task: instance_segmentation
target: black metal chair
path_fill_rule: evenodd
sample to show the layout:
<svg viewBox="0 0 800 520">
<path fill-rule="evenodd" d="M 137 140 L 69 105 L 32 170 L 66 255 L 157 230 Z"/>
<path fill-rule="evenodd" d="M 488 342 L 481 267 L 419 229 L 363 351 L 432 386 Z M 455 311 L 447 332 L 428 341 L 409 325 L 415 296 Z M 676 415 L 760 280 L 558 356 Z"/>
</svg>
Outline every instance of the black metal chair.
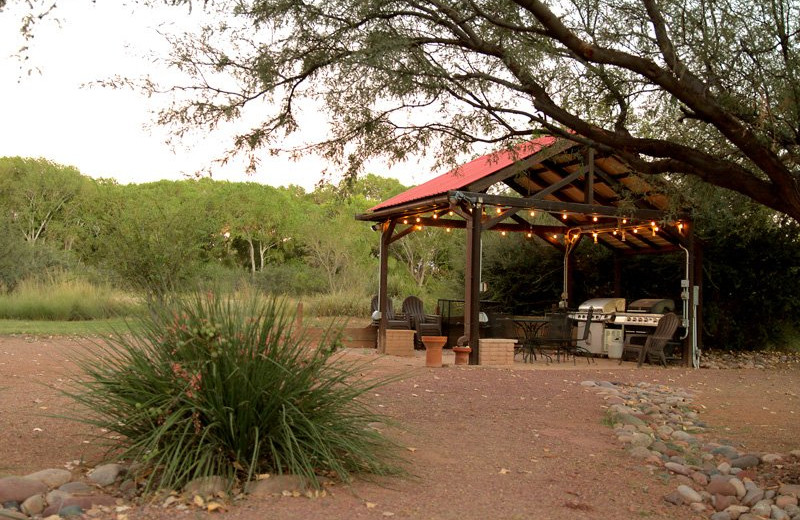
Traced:
<svg viewBox="0 0 800 520">
<path fill-rule="evenodd" d="M 426 314 L 424 311 L 424 305 L 421 299 L 415 296 L 409 296 L 402 302 L 402 308 L 403 314 L 409 318 L 411 327 L 415 329 L 417 333 L 418 346 L 421 346 L 421 336 L 442 336 L 442 323 L 441 316 L 436 314 Z"/>
<path fill-rule="evenodd" d="M 552 352 L 555 352 L 556 359 L 559 363 L 562 354 L 566 360 L 571 355 L 575 364 L 577 355 L 586 355 L 588 364 L 594 361 L 589 351 L 583 347 L 576 345 L 580 341 L 586 341 L 589 336 L 592 313 L 591 308 L 587 315 L 587 321 L 582 336 L 578 338 L 573 337 L 571 320 L 565 311 L 553 312 L 547 316 L 547 330 L 545 335 L 533 339 L 532 343 L 534 348 L 544 357 L 552 362 Z"/>
<path fill-rule="evenodd" d="M 638 367 L 641 367 L 646 358 L 650 358 L 657 357 L 663 366 L 667 367 L 664 351 L 665 346 L 672 338 L 680 323 L 680 319 L 675 313 L 667 313 L 660 318 L 657 325 L 653 333 L 646 335 L 632 335 L 626 341 L 623 348 L 623 354 L 620 360 L 619 365 L 623 361 L 626 352 L 636 352 L 638 355 Z"/>
<path fill-rule="evenodd" d="M 405 315 L 396 315 L 393 308 L 393 304 L 391 298 L 387 298 L 387 307 L 386 311 L 387 325 L 387 329 L 411 329 L 413 328 L 409 317 Z M 373 314 L 379 310 L 379 300 L 377 295 L 372 298 L 371 305 L 371 313 Z M 379 326 L 379 320 L 373 319 L 372 324 L 374 326 Z"/>
</svg>

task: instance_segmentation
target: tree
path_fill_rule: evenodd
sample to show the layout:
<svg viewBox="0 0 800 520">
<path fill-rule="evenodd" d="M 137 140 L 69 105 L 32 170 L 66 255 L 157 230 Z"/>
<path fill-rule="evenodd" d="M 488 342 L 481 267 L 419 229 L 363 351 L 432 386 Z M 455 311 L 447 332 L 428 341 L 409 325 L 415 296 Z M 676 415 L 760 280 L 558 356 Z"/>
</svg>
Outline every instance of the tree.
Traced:
<svg viewBox="0 0 800 520">
<path fill-rule="evenodd" d="M 642 173 L 690 176 L 742 194 L 766 206 L 800 220 L 800 13 L 794 0 L 568 0 L 557 4 L 538 0 L 340 0 L 322 3 L 294 0 L 239 0 L 233 10 L 225 2 L 208 6 L 219 9 L 220 23 L 192 35 L 174 37 L 172 63 L 193 78 L 173 90 L 181 94 L 177 102 L 162 113 L 160 121 L 184 131 L 203 125 L 213 128 L 224 121 L 243 118 L 250 105 L 271 100 L 276 110 L 234 140 L 231 151 L 256 154 L 261 147 L 280 148 L 279 139 L 297 129 L 303 109 L 324 105 L 331 129 L 330 138 L 308 146 L 349 166 L 352 174 L 370 157 L 383 156 L 395 161 L 434 146 L 441 161 L 452 160 L 458 153 L 474 151 L 474 143 L 508 144 L 544 130 L 590 144 L 602 152 L 614 150 Z"/>
<path fill-rule="evenodd" d="M 25 241 L 33 245 L 45 236 L 48 229 L 55 222 L 66 219 L 65 215 L 71 213 L 69 205 L 89 184 L 89 179 L 82 176 L 78 170 L 72 167 L 59 165 L 44 159 L 35 159 L 15 157 L 11 158 L 0 158 L 0 205 L 8 221 L 8 229 L 22 237 Z"/>
</svg>

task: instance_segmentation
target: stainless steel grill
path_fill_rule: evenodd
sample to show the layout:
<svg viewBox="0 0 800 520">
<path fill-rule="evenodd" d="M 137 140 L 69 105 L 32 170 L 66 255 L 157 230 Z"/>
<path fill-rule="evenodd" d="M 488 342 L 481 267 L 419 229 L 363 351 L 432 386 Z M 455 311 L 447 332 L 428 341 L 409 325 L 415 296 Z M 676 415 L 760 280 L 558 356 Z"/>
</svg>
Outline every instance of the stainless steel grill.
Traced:
<svg viewBox="0 0 800 520">
<path fill-rule="evenodd" d="M 670 299 L 641 299 L 633 302 L 628 306 L 627 312 L 620 312 L 616 313 L 611 321 L 616 325 L 631 326 L 656 327 L 662 315 L 668 312 L 674 311 L 675 307 L 674 301 Z"/>
<path fill-rule="evenodd" d="M 614 318 L 616 312 L 625 311 L 625 298 L 594 298 L 580 304 L 577 311 L 570 314 L 570 317 L 578 322 L 577 331 L 578 337 L 582 337 L 588 316 L 588 311 L 592 308 L 592 320 L 589 326 L 589 334 L 586 341 L 579 341 L 578 346 L 584 348 L 593 354 L 606 354 L 608 350 L 606 324 Z"/>
</svg>

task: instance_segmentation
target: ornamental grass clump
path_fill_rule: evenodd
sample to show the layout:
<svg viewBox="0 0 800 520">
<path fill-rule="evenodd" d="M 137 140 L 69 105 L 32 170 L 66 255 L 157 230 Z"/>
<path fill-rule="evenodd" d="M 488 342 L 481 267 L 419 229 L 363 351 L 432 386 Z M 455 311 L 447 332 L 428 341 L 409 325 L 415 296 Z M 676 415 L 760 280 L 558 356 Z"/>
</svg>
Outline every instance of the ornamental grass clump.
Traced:
<svg viewBox="0 0 800 520">
<path fill-rule="evenodd" d="M 355 474 L 385 475 L 402 473 L 398 447 L 369 425 L 375 422 L 386 422 L 386 418 L 371 411 L 360 398 L 388 380 L 362 378 L 363 365 L 331 360 L 334 333 L 322 338 L 319 348 L 312 348 L 292 326 L 292 320 L 281 303 L 252 298 L 245 302 L 206 294 L 155 305 L 142 324 L 94 345 L 79 363 L 86 375 L 70 395 L 87 407 L 88 415 L 81 420 L 108 430 L 115 456 L 141 463 L 148 487 L 176 489 L 196 477 L 216 475 L 247 481 L 262 473 L 289 473 L 305 477 L 311 486 L 319 486 L 318 475 L 335 475 L 346 482 Z"/>
</svg>

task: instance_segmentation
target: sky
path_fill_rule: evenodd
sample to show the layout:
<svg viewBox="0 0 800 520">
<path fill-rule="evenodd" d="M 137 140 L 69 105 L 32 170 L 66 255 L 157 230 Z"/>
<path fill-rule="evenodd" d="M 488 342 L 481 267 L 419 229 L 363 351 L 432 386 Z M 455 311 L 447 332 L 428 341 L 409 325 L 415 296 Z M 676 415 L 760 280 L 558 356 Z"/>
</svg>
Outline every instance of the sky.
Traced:
<svg viewBox="0 0 800 520">
<path fill-rule="evenodd" d="M 21 12 L 18 5 L 24 2 L 11 0 L 5 11 L 0 12 L 0 156 L 41 157 L 61 164 L 75 166 L 84 174 L 96 178 L 114 178 L 122 183 L 155 181 L 161 179 L 178 180 L 210 168 L 214 179 L 259 182 L 276 186 L 294 184 L 311 190 L 320 179 L 322 170 L 337 174 L 332 166 L 313 156 L 296 161 L 280 157 L 263 157 L 257 174 L 244 175 L 244 162 L 219 166 L 213 161 L 221 156 L 229 144 L 224 135 L 198 133 L 178 146 L 167 145 L 168 129 L 152 126 L 156 112 L 165 102 L 136 92 L 84 86 L 89 83 L 114 76 L 137 77 L 150 72 L 155 78 L 168 76 L 170 72 L 147 57 L 153 53 L 167 53 L 167 45 L 156 28 L 181 29 L 200 23 L 203 15 L 199 9 L 190 14 L 186 8 L 137 8 L 120 6 L 121 2 L 93 2 L 86 0 L 60 1 L 54 13 L 37 24 L 27 62 L 22 63 L 16 54 L 24 42 L 19 33 Z M 422 160 L 388 168 L 381 164 L 370 163 L 368 171 L 382 176 L 398 178 L 405 186 L 418 184 L 435 176 L 428 163 Z M 306 135 L 318 133 L 313 120 L 300 130 Z"/>
</svg>

